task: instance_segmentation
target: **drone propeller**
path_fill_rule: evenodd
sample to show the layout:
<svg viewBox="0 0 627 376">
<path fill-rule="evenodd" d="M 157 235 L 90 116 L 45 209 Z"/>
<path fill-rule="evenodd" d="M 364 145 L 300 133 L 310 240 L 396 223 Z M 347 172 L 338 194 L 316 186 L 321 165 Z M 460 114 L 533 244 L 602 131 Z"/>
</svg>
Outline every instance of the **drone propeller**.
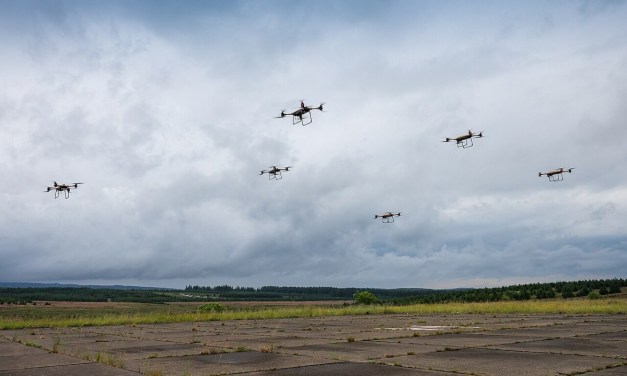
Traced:
<svg viewBox="0 0 627 376">
<path fill-rule="evenodd" d="M 56 181 L 53 181 L 53 186 L 55 187 L 59 186 L 58 185 Z"/>
<path fill-rule="evenodd" d="M 441 141 L 443 142 L 447 142 L 451 141 L 451 139 L 447 137 L 446 136 L 445 140 Z"/>
<path fill-rule="evenodd" d="M 317 108 L 318 110 L 323 111 L 323 107 L 325 103 L 324 102 L 320 104 Z"/>
</svg>

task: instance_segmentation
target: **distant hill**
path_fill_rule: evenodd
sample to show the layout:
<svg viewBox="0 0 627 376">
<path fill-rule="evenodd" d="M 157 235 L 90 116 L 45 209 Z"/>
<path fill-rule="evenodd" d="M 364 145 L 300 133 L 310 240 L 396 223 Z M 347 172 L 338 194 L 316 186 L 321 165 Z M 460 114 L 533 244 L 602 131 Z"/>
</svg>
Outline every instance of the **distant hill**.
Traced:
<svg viewBox="0 0 627 376">
<path fill-rule="evenodd" d="M 0 282 L 0 304 L 25 304 L 37 301 L 131 302 L 154 303 L 204 301 L 277 301 L 336 300 L 341 301 L 352 300 L 357 292 L 367 290 L 385 303 L 398 305 L 455 302 L 483 302 L 528 300 L 532 299 L 579 298 L 598 299 L 607 295 L 619 297 L 627 293 L 627 279 L 615 279 L 571 281 L 537 283 L 478 289 L 459 289 L 436 290 L 417 288 L 405 288 L 395 289 L 277 286 L 263 286 L 258 288 L 222 285 L 212 287 L 206 286 L 186 286 L 185 290 L 148 287 L 115 285 L 109 286 L 48 283 L 30 283 Z"/>
<path fill-rule="evenodd" d="M 88 285 L 70 284 L 48 283 L 15 282 L 0 282 L 0 288 L 80 288 L 101 289 L 124 290 L 177 290 L 171 288 L 151 287 L 137 286 L 115 285 Z"/>
</svg>

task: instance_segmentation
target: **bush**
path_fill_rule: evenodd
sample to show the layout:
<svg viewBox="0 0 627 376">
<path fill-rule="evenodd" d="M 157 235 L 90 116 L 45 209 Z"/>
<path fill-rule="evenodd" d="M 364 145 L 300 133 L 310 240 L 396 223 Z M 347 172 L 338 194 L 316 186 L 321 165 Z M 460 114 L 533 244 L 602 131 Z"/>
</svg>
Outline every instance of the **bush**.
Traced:
<svg viewBox="0 0 627 376">
<path fill-rule="evenodd" d="M 575 296 L 575 291 L 577 290 L 573 284 L 569 283 L 570 284 L 566 284 L 562 289 L 562 298 L 566 299 L 567 298 L 571 298 Z"/>
<path fill-rule="evenodd" d="M 208 303 L 202 305 L 198 307 L 198 311 L 203 312 L 222 312 L 226 310 L 226 308 L 223 304 L 217 303 Z"/>
<path fill-rule="evenodd" d="M 353 296 L 356 304 L 362 304 L 367 305 L 376 304 L 380 303 L 379 299 L 372 293 L 368 291 L 358 291 Z"/>
<path fill-rule="evenodd" d="M 586 287 L 583 288 L 575 295 L 581 297 L 585 297 L 589 295 L 591 291 Z"/>
<path fill-rule="evenodd" d="M 590 292 L 587 296 L 587 298 L 592 300 L 599 299 L 601 298 L 601 294 L 599 292 L 593 291 L 594 292 Z"/>
</svg>

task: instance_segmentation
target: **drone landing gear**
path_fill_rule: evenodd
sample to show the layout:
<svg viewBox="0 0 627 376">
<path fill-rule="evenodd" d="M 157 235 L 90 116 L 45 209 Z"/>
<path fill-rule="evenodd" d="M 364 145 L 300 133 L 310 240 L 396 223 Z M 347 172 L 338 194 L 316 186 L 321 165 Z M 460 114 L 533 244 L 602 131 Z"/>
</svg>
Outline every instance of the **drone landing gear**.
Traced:
<svg viewBox="0 0 627 376">
<path fill-rule="evenodd" d="M 460 148 L 469 148 L 473 146 L 473 143 L 472 138 L 471 138 L 457 142 L 457 147 Z"/>
<path fill-rule="evenodd" d="M 548 180 L 552 182 L 564 181 L 563 174 L 561 173 L 558 174 L 552 175 L 553 176 L 548 176 Z"/>
<path fill-rule="evenodd" d="M 54 198 L 57 199 L 60 195 L 60 191 L 56 190 L 55 189 L 55 194 Z M 64 194 L 65 199 L 68 199 L 70 194 L 70 192 L 69 191 L 65 191 Z"/>
<path fill-rule="evenodd" d="M 304 114 L 299 116 L 294 114 L 293 119 L 293 125 L 296 125 L 300 123 L 302 126 L 306 126 L 312 122 L 312 117 L 310 112 L 308 112 Z"/>
<path fill-rule="evenodd" d="M 278 180 L 282 179 L 282 175 L 281 172 L 276 172 L 278 173 L 269 174 L 269 180 Z"/>
<path fill-rule="evenodd" d="M 384 218 L 382 219 L 382 223 L 394 223 L 394 217 L 390 217 L 388 218 Z"/>
</svg>

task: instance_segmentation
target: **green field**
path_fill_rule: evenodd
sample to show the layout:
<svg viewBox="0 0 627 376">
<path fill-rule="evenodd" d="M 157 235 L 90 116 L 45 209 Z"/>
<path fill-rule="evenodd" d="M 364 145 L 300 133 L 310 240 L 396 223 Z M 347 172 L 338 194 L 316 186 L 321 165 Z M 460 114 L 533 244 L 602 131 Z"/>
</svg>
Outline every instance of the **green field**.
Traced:
<svg viewBox="0 0 627 376">
<path fill-rule="evenodd" d="M 317 304 L 303 305 L 296 302 L 290 305 L 236 305 L 226 304 L 226 310 L 222 312 L 201 312 L 197 310 L 200 304 L 186 303 L 153 304 L 139 303 L 110 303 L 85 305 L 80 303 L 60 305 L 21 305 L 5 306 L 0 309 L 0 329 L 97 326 L 104 325 L 129 325 L 159 323 L 190 322 L 254 319 L 268 319 L 358 315 L 413 314 L 453 314 L 458 313 L 493 314 L 627 314 L 627 299 L 614 298 L 594 299 L 560 299 L 505 302 L 421 304 L 399 306 L 383 305 L 328 305 Z"/>
</svg>

